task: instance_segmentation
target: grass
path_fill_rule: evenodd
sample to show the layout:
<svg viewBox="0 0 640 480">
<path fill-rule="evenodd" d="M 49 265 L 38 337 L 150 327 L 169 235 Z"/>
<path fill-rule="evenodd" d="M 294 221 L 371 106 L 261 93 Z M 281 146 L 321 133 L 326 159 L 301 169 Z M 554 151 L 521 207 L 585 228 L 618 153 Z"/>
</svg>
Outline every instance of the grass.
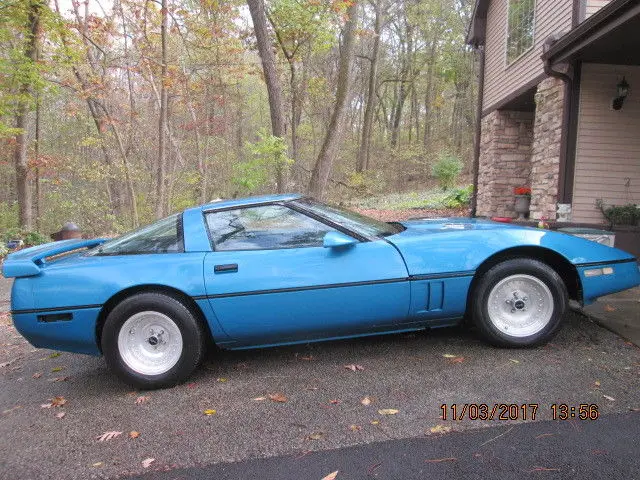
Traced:
<svg viewBox="0 0 640 480">
<path fill-rule="evenodd" d="M 443 191 L 439 188 L 434 188 L 428 190 L 413 192 L 393 193 L 352 200 L 351 205 L 355 207 L 366 209 L 389 210 L 428 209 L 443 209 L 447 207 L 443 203 L 452 190 Z"/>
</svg>

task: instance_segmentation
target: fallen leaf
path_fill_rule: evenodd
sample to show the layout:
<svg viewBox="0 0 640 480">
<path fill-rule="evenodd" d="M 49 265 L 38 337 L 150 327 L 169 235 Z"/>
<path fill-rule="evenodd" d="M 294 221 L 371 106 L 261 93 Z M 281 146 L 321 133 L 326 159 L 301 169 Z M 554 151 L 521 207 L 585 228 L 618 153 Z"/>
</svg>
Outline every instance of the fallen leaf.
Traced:
<svg viewBox="0 0 640 480">
<path fill-rule="evenodd" d="M 339 471 L 337 470 L 327 475 L 320 480 L 335 480 Z"/>
<path fill-rule="evenodd" d="M 593 387 L 595 388 L 599 388 L 601 385 L 602 384 L 598 381 L 596 381 L 593 383 Z"/>
<path fill-rule="evenodd" d="M 273 394 L 269 394 L 268 396 L 272 401 L 280 403 L 284 403 L 288 401 L 287 397 L 282 393 L 275 393 Z"/>
<path fill-rule="evenodd" d="M 136 431 L 131 431 L 129 434 L 129 438 L 134 439 L 138 438 L 140 436 L 140 432 Z"/>
<path fill-rule="evenodd" d="M 604 398 L 608 400 L 613 402 L 614 400 L 615 402 L 615 398 L 612 397 L 607 395 L 603 395 Z"/>
<path fill-rule="evenodd" d="M 612 312 L 616 311 L 616 308 L 608 304 L 607 303 L 604 307 L 604 310 L 607 312 Z"/>
<path fill-rule="evenodd" d="M 365 406 L 369 406 L 372 402 L 371 398 L 367 396 L 362 399 L 360 403 Z"/>
<path fill-rule="evenodd" d="M 60 407 L 64 406 L 67 402 L 65 398 L 61 396 L 57 396 L 52 399 L 48 399 L 50 403 L 45 404 L 41 404 L 41 408 L 45 408 Z"/>
<path fill-rule="evenodd" d="M 42 375 L 42 373 L 38 372 L 36 374 L 35 372 L 32 376 L 33 379 L 37 379 L 41 377 Z"/>
<path fill-rule="evenodd" d="M 3 410 L 2 413 L 4 415 L 10 413 L 15 410 L 22 408 L 22 406 L 21 405 L 17 405 L 9 409 Z"/>
<path fill-rule="evenodd" d="M 450 358 L 450 363 L 456 364 L 457 363 L 463 363 L 464 361 L 464 357 L 455 357 L 451 359 Z"/>
<path fill-rule="evenodd" d="M 519 364 L 520 363 L 519 360 L 513 359 L 509 359 L 511 362 L 515 364 Z"/>
<path fill-rule="evenodd" d="M 266 397 L 262 396 L 263 397 L 258 397 L 252 399 L 255 401 L 262 401 L 266 400 Z"/>
<path fill-rule="evenodd" d="M 55 415 L 57 417 L 55 418 L 61 419 L 65 417 L 66 415 L 66 413 L 64 412 L 60 412 Z"/>
<path fill-rule="evenodd" d="M 451 431 L 451 426 L 437 425 L 435 426 L 430 428 L 430 432 L 436 434 L 442 434 L 447 433 Z"/>
<path fill-rule="evenodd" d="M 355 425 L 350 425 L 349 429 L 354 432 L 356 432 L 362 430 L 362 427 L 359 425 L 357 425 L 353 424 Z"/>
<path fill-rule="evenodd" d="M 147 402 L 150 398 L 149 396 L 138 396 L 135 400 L 135 404 L 139 405 Z"/>
<path fill-rule="evenodd" d="M 224 383 L 228 381 L 228 379 L 226 378 L 217 378 L 217 381 L 221 383 Z"/>
<path fill-rule="evenodd" d="M 448 359 L 455 358 L 458 356 L 456 355 L 448 354 L 444 354 L 443 357 Z"/>
<path fill-rule="evenodd" d="M 354 372 L 359 371 L 361 371 L 365 369 L 362 365 L 354 364 L 348 364 L 350 365 L 345 365 L 344 368 L 350 370 Z"/>
<path fill-rule="evenodd" d="M 429 459 L 425 460 L 426 463 L 435 463 L 446 462 L 457 461 L 457 458 L 451 457 L 446 457 L 448 458 Z"/>
<path fill-rule="evenodd" d="M 331 399 L 333 400 L 329 400 L 329 403 L 333 405 L 337 405 L 341 403 L 341 401 L 337 399 Z"/>
<path fill-rule="evenodd" d="M 55 352 L 51 354 L 47 357 L 51 359 L 53 358 L 56 358 L 62 355 L 61 354 L 60 352 Z"/>
<path fill-rule="evenodd" d="M 374 420 L 370 422 L 372 426 L 373 425 L 378 425 L 380 422 L 378 420 Z"/>
<path fill-rule="evenodd" d="M 324 434 L 323 432 L 314 432 L 307 437 L 308 440 L 319 440 L 323 438 Z"/>
<path fill-rule="evenodd" d="M 320 388 L 316 387 L 308 387 L 304 390 L 311 391 L 316 391 Z"/>
<path fill-rule="evenodd" d="M 121 435 L 123 433 L 120 431 L 107 431 L 100 435 L 95 438 L 100 442 L 108 441 L 113 439 Z"/>
<path fill-rule="evenodd" d="M 633 412 L 640 412 L 640 408 L 630 407 L 629 410 Z"/>
<path fill-rule="evenodd" d="M 143 468 L 149 468 L 151 465 L 155 460 L 154 458 L 148 458 L 144 460 L 143 459 L 142 464 Z"/>
<path fill-rule="evenodd" d="M 58 366 L 60 367 L 55 367 L 51 369 L 52 374 L 53 373 L 56 373 L 61 371 L 65 369 L 65 367 L 63 366 Z"/>
<path fill-rule="evenodd" d="M 103 462 L 97 462 L 91 465 L 94 467 L 101 467 L 103 464 Z"/>
<path fill-rule="evenodd" d="M 311 355 L 307 356 L 303 356 L 299 357 L 300 360 L 309 361 L 311 361 L 315 358 Z"/>
<path fill-rule="evenodd" d="M 192 389 L 196 388 L 197 386 L 197 384 L 195 383 L 189 383 L 188 385 L 187 383 L 187 388 Z"/>
<path fill-rule="evenodd" d="M 208 416 L 214 415 L 218 412 L 214 409 L 205 409 L 203 413 Z"/>
<path fill-rule="evenodd" d="M 49 379 L 47 380 L 50 382 L 58 382 L 67 381 L 69 378 L 69 376 L 63 376 L 61 377 L 57 377 Z"/>
<path fill-rule="evenodd" d="M 398 413 L 399 411 L 395 409 L 382 409 L 378 410 L 378 413 L 382 415 L 394 415 Z"/>
</svg>

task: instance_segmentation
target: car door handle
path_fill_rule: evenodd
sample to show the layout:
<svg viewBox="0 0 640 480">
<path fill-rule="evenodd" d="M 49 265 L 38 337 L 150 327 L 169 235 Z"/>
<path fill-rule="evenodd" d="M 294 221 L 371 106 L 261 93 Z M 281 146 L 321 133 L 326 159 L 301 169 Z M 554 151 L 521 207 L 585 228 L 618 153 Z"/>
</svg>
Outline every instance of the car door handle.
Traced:
<svg viewBox="0 0 640 480">
<path fill-rule="evenodd" d="M 214 273 L 231 273 L 238 272 L 238 264 L 224 264 L 222 265 L 215 265 L 214 268 Z"/>
</svg>

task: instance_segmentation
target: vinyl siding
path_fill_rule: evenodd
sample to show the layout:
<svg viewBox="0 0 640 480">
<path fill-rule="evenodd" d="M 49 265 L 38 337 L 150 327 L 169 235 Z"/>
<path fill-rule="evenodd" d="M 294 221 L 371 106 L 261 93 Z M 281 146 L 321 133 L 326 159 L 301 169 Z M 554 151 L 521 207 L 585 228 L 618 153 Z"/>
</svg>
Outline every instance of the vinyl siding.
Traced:
<svg viewBox="0 0 640 480">
<path fill-rule="evenodd" d="M 534 47 L 510 65 L 506 65 L 506 48 L 508 0 L 492 0 L 487 15 L 485 81 L 483 108 L 487 109 L 544 73 L 541 57 L 544 40 L 551 35 L 570 31 L 572 23 L 573 0 L 536 0 Z"/>
<path fill-rule="evenodd" d="M 612 0 L 586 0 L 586 4 L 584 12 L 585 12 L 585 19 L 589 18 L 599 10 L 608 4 Z"/>
<path fill-rule="evenodd" d="M 640 85 L 640 67 L 611 65 L 584 64 L 582 70 L 573 198 L 573 221 L 580 222 L 599 223 L 603 221 L 602 215 L 595 207 L 596 199 L 602 198 L 606 205 L 624 205 L 630 203 L 640 203 L 640 89 L 633 90 L 633 86 Z M 621 111 L 611 110 L 611 102 L 616 93 L 616 86 L 624 75 L 632 88 Z M 626 179 L 630 180 L 629 188 L 625 187 Z"/>
</svg>

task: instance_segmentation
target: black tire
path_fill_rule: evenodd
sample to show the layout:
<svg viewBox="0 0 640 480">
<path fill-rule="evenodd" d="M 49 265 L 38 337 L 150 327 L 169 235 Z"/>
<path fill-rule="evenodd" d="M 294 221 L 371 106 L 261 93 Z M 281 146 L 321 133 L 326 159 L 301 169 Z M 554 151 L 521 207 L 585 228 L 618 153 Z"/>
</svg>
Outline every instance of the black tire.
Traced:
<svg viewBox="0 0 640 480">
<path fill-rule="evenodd" d="M 473 292 L 472 311 L 473 323 L 483 338 L 493 345 L 503 347 L 532 347 L 548 342 L 558 331 L 568 303 L 568 296 L 566 286 L 560 277 L 550 266 L 537 260 L 526 258 L 516 258 L 499 263 L 486 272 L 480 279 Z M 508 319 L 510 312 L 517 323 L 516 315 L 523 314 L 539 320 L 541 328 L 537 331 L 528 334 L 526 329 L 521 329 L 521 335 L 508 335 L 509 325 L 500 322 L 500 315 L 505 315 Z M 517 289 L 512 298 L 502 298 L 502 293 L 509 290 L 510 285 L 521 285 L 524 290 Z M 550 293 L 554 303 L 548 302 L 544 310 L 540 298 L 546 296 Z M 533 298 L 539 299 L 538 307 L 542 313 L 533 312 Z M 531 277 L 544 284 L 545 288 L 538 284 L 526 286 Z M 510 279 L 524 279 L 523 275 L 530 278 L 523 283 L 509 283 Z M 523 302 L 517 301 L 526 298 L 530 303 L 523 306 Z M 489 297 L 496 286 L 498 286 L 493 299 Z M 489 313 L 490 301 L 493 314 L 494 321 Z M 532 292 L 532 297 L 527 297 L 527 289 Z M 503 308 L 508 312 L 503 314 L 499 311 Z M 512 331 L 516 332 L 519 326 L 514 326 Z M 499 289 L 504 285 L 504 290 Z M 503 325 L 502 329 L 497 325 Z"/>
<path fill-rule="evenodd" d="M 118 304 L 107 316 L 102 332 L 101 346 L 107 364 L 121 380 L 139 389 L 156 389 L 174 386 L 185 381 L 197 367 L 202 359 L 205 351 L 205 338 L 204 331 L 200 323 L 188 307 L 178 300 L 170 296 L 160 293 L 149 292 L 137 294 L 127 298 Z M 118 338 L 123 325 L 132 317 L 141 312 L 157 312 L 169 318 L 179 331 L 182 342 L 182 347 L 176 362 L 170 369 L 158 374 L 146 374 L 131 367 L 124 358 L 119 348 Z M 161 336 L 155 336 L 154 344 L 149 336 L 149 343 L 153 345 L 158 344 L 158 340 Z"/>
</svg>

